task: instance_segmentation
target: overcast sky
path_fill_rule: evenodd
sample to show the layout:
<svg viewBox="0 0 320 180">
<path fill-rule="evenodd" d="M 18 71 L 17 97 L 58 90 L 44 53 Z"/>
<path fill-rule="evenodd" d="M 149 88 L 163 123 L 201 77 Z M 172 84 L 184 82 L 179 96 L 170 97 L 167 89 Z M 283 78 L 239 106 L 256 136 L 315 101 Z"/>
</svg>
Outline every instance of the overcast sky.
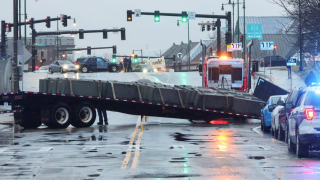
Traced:
<svg viewBox="0 0 320 180">
<path fill-rule="evenodd" d="M 179 17 L 161 17 L 160 23 L 154 23 L 154 16 L 143 16 L 139 18 L 134 17 L 132 22 L 126 22 L 126 10 L 141 9 L 142 12 L 153 12 L 158 9 L 160 12 L 175 13 L 180 13 L 183 11 L 194 11 L 199 14 L 207 14 L 224 15 L 226 11 L 232 11 L 232 6 L 228 5 L 224 6 L 225 11 L 221 11 L 221 3 L 228 3 L 228 0 L 37 0 L 27 0 L 27 12 L 28 18 L 44 19 L 48 16 L 55 17 L 64 14 L 76 18 L 77 26 L 72 26 L 73 20 L 68 20 L 68 27 L 63 27 L 59 21 L 59 30 L 82 29 L 88 30 L 103 29 L 108 29 L 126 27 L 126 40 L 121 42 L 120 34 L 108 33 L 108 39 L 102 39 L 102 33 L 89 34 L 85 34 L 84 39 L 80 40 L 76 34 L 75 39 L 76 47 L 99 47 L 116 45 L 118 50 L 118 54 L 131 54 L 133 49 L 137 49 L 150 50 L 170 47 L 173 43 L 180 44 L 182 40 L 186 44 L 188 37 L 187 24 L 181 24 L 177 28 L 177 20 L 182 19 Z M 276 5 L 272 4 L 266 0 L 246 0 L 246 16 L 281 16 L 285 14 L 282 9 Z M 198 43 L 200 39 L 208 39 L 208 32 L 200 32 L 199 22 L 212 20 L 198 18 L 194 20 L 190 20 L 190 40 Z M 13 4 L 12 0 L 0 0 L 2 6 L 0 13 L 1 20 L 9 22 L 13 22 Z M 35 25 L 36 31 L 55 31 L 57 28 L 56 22 L 52 22 L 50 29 L 46 28 L 45 23 Z M 93 50 L 92 54 L 99 55 L 106 53 L 112 53 L 112 49 L 108 50 Z M 240 16 L 243 16 L 243 12 L 242 5 L 240 5 Z M 76 54 L 76 58 L 82 55 L 86 55 L 86 52 Z M 30 36 L 29 26 L 27 26 L 28 36 Z M 24 7 L 22 2 L 22 13 L 24 13 Z M 12 36 L 11 32 L 8 36 Z M 224 21 L 221 26 L 224 26 Z"/>
</svg>

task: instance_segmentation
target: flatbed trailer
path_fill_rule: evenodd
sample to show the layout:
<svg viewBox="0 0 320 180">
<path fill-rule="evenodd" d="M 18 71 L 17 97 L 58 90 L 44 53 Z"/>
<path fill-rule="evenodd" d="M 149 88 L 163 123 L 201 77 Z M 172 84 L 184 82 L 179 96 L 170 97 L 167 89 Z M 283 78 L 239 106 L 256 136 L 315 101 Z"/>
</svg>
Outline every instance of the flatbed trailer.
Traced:
<svg viewBox="0 0 320 180">
<path fill-rule="evenodd" d="M 186 106 L 182 106 L 170 104 L 154 103 L 153 102 L 119 99 L 108 98 L 92 96 L 84 96 L 64 94 L 59 94 L 35 92 L 12 92 L 8 93 L 0 93 L 0 105 L 6 104 L 11 106 L 11 110 L 7 111 L 0 111 L 0 114 L 9 113 L 14 113 L 14 122 L 25 128 L 38 128 L 42 123 L 51 128 L 67 128 L 70 124 L 76 127 L 90 127 L 94 122 L 96 118 L 96 108 L 102 108 L 107 110 L 136 115 L 178 118 L 192 120 L 204 120 L 208 122 L 215 119 L 222 118 L 232 118 L 236 119 L 255 118 L 260 118 L 260 117 L 234 113 L 230 112 L 218 111 L 210 109 L 204 109 Z"/>
</svg>

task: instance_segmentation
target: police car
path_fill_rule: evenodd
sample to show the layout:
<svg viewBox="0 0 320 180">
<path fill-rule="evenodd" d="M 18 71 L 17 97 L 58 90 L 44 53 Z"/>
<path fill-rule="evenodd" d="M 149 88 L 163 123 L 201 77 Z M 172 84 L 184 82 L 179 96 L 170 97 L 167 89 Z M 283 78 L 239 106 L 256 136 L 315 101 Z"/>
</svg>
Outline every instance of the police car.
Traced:
<svg viewBox="0 0 320 180">
<path fill-rule="evenodd" d="M 312 87 L 308 87 L 303 91 L 298 100 L 296 106 L 292 111 L 289 117 L 288 122 L 288 151 L 292 152 L 296 151 L 296 155 L 300 158 L 301 157 L 307 157 L 309 153 L 309 150 L 320 150 L 320 86 L 314 86 Z M 286 107 L 288 109 L 292 108 L 289 103 Z"/>
</svg>

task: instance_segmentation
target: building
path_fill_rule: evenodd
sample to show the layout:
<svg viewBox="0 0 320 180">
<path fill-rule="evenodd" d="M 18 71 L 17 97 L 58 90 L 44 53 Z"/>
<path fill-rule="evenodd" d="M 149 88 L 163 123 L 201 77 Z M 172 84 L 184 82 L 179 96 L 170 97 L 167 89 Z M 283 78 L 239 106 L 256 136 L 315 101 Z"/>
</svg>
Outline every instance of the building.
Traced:
<svg viewBox="0 0 320 180">
<path fill-rule="evenodd" d="M 38 56 L 36 60 L 36 65 L 42 66 L 43 65 L 47 65 L 51 64 L 54 60 L 57 60 L 57 39 L 58 39 L 59 48 L 59 52 L 58 59 L 63 60 L 67 60 L 74 61 L 75 59 L 75 52 L 73 51 L 62 51 L 60 50 L 66 49 L 70 49 L 75 48 L 75 41 L 74 37 L 66 37 L 62 36 L 57 38 L 58 37 L 56 36 L 38 36 L 40 37 L 36 37 L 36 48 L 38 51 Z M 13 56 L 13 37 L 8 37 L 8 39 L 6 43 L 7 47 L 7 52 L 9 56 Z M 26 49 L 31 53 L 32 48 L 32 44 L 31 37 L 27 37 Z M 44 56 L 42 59 L 45 59 L 45 61 L 41 63 L 41 51 L 43 52 Z M 22 37 L 23 45 L 24 43 L 24 37 Z M 30 63 L 31 57 L 30 59 L 26 61 Z"/>
</svg>

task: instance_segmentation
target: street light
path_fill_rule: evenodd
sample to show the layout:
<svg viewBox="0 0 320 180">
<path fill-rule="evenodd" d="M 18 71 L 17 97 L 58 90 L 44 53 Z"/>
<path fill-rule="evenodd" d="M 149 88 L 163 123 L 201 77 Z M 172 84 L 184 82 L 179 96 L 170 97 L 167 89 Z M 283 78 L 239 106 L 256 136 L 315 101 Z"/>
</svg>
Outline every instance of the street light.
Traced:
<svg viewBox="0 0 320 180">
<path fill-rule="evenodd" d="M 134 57 L 135 56 L 134 51 L 133 51 L 131 56 Z"/>
<path fill-rule="evenodd" d="M 61 55 L 64 57 L 65 57 L 65 54 Z"/>
<path fill-rule="evenodd" d="M 74 17 L 73 27 L 74 26 L 76 26 L 76 21 Z"/>
</svg>

